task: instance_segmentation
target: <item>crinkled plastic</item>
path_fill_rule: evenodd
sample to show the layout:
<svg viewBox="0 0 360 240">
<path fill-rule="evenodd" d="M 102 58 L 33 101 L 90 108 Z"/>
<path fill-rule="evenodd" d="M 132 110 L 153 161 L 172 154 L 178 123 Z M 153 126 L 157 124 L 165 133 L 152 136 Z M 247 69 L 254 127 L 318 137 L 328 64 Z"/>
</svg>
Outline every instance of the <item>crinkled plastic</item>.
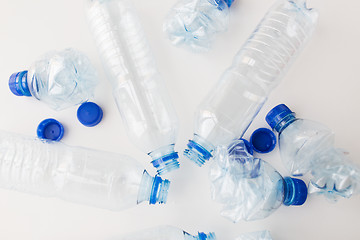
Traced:
<svg viewBox="0 0 360 240">
<path fill-rule="evenodd" d="M 213 40 L 215 34 L 219 32 L 226 31 L 229 23 L 229 8 L 227 4 L 224 0 L 180 0 L 172 9 L 165 20 L 163 27 L 164 32 L 166 32 L 173 45 L 180 46 L 184 46 L 196 51 L 203 51 L 209 49 Z"/>
<path fill-rule="evenodd" d="M 320 155 L 316 161 L 317 162 L 313 167 L 311 171 L 312 176 L 313 176 L 309 184 L 309 193 L 315 193 L 324 195 L 328 200 L 335 202 L 341 197 L 346 198 L 350 198 L 351 196 L 360 192 L 360 170 L 358 166 L 357 166 L 348 159 L 347 153 L 340 149 L 329 149 L 329 150 Z"/>
<path fill-rule="evenodd" d="M 265 230 L 264 231 L 260 231 L 256 232 L 248 233 L 243 234 L 234 240 L 272 240 L 272 238 L 269 231 Z"/>
<path fill-rule="evenodd" d="M 93 96 L 94 90 L 98 82 L 96 71 L 87 56 L 76 50 L 72 49 L 68 49 L 58 52 L 55 51 L 48 53 L 34 63 L 28 73 L 27 82 L 32 96 L 45 103 L 55 110 L 61 110 L 87 101 Z"/>
<path fill-rule="evenodd" d="M 281 206 L 284 198 L 284 182 L 280 174 L 270 165 L 260 159 L 255 158 L 247 152 L 245 144 L 242 140 L 236 140 L 228 147 L 219 146 L 216 150 L 213 163 L 210 169 L 210 175 L 212 199 L 224 205 L 220 214 L 234 222 L 236 222 L 242 219 L 248 221 L 253 220 L 262 219 L 268 216 Z"/>
</svg>

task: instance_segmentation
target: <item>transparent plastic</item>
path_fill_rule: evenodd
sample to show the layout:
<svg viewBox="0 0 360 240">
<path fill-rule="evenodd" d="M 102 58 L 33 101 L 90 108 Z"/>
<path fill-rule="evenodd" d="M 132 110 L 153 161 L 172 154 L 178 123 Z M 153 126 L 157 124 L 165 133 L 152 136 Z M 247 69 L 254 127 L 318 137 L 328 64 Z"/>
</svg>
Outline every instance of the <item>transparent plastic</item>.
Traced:
<svg viewBox="0 0 360 240">
<path fill-rule="evenodd" d="M 215 234 L 213 233 L 206 234 L 201 232 L 194 236 L 178 228 L 170 226 L 161 226 L 157 227 L 141 231 L 134 233 L 118 238 L 120 240 L 216 240 Z"/>
<path fill-rule="evenodd" d="M 339 197 L 348 198 L 355 194 L 359 194 L 360 190 L 360 168 L 350 161 L 347 152 L 343 150 L 334 147 L 334 133 L 324 125 L 312 121 L 295 118 L 295 114 L 291 113 L 280 122 L 276 128 L 279 133 L 279 143 L 281 158 L 286 168 L 290 171 L 292 175 L 300 176 L 310 172 L 312 176 L 309 186 L 309 193 L 314 193 L 323 194 L 329 201 L 337 201 Z"/>
<path fill-rule="evenodd" d="M 172 43 L 177 46 L 183 46 L 195 51 L 204 51 L 210 48 L 215 34 L 227 30 L 229 22 L 229 8 L 233 0 L 180 0 L 171 10 L 164 22 L 163 29 Z"/>
<path fill-rule="evenodd" d="M 20 96 L 33 96 L 38 100 L 45 103 L 55 110 L 62 110 L 66 108 L 80 104 L 87 101 L 93 96 L 94 90 L 98 82 L 97 74 L 88 57 L 76 50 L 72 49 L 65 49 L 67 50 L 56 52 L 58 51 L 49 52 L 33 64 L 28 71 L 19 72 L 12 75 L 9 82 L 10 88 L 15 95 Z"/>
<path fill-rule="evenodd" d="M 150 49 L 139 20 L 131 3 L 127 0 L 88 0 L 88 17 L 108 78 L 112 84 L 113 94 L 130 139 L 144 152 L 150 155 L 153 160 L 153 165 L 157 168 L 159 175 L 173 170 L 179 168 L 178 155 L 174 150 L 174 146 L 177 135 L 178 125 L 177 116 L 172 105 L 164 84 L 158 71 L 151 53 Z"/>
<path fill-rule="evenodd" d="M 272 238 L 269 231 L 265 230 L 263 231 L 261 231 L 249 233 L 244 234 L 235 239 L 236 240 L 272 240 Z"/>
<path fill-rule="evenodd" d="M 314 31 L 318 15 L 316 11 L 306 8 L 304 0 L 293 1 L 283 0 L 278 0 L 271 8 L 253 33 L 234 58 L 232 65 L 223 75 L 219 82 L 213 88 L 207 97 L 203 100 L 195 114 L 194 135 L 193 142 L 185 152 L 185 156 L 201 166 L 205 161 L 209 159 L 216 146 L 229 144 L 232 140 L 241 138 L 267 99 L 272 90 L 277 86 L 291 64 L 302 49 Z"/>
<path fill-rule="evenodd" d="M 261 159 L 255 158 L 247 152 L 245 144 L 242 140 L 236 140 L 227 147 L 221 146 L 217 147 L 213 163 L 210 169 L 210 175 L 212 199 L 217 202 L 221 203 L 223 207 L 221 211 L 221 215 L 234 222 L 241 220 L 249 221 L 261 219 L 268 217 L 283 204 L 288 206 L 291 205 L 301 205 L 305 202 L 307 194 L 306 185 L 300 180 L 287 177 L 283 178 L 271 165 Z M 301 181 L 304 188 L 297 191 L 296 181 Z"/>
<path fill-rule="evenodd" d="M 166 202 L 170 182 L 159 177 L 151 177 L 141 165 L 129 157 L 113 153 L 103 152 L 84 148 L 67 146 L 58 142 L 46 142 L 39 139 L 4 132 L 0 132 L 0 187 L 39 195 L 45 197 L 56 197 L 68 201 L 84 204 L 116 211 L 132 207 L 148 200 L 152 204 Z"/>
</svg>

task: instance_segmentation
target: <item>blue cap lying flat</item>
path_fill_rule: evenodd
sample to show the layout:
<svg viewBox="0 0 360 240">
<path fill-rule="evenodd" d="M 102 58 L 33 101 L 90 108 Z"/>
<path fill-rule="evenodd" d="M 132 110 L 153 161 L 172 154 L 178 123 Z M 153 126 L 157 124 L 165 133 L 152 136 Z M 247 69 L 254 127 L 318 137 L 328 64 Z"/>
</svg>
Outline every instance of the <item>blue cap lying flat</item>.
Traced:
<svg viewBox="0 0 360 240">
<path fill-rule="evenodd" d="M 101 121 L 103 117 L 103 112 L 101 108 L 96 104 L 92 102 L 87 102 L 85 103 L 84 103 L 78 108 L 77 115 L 78 120 L 85 126 L 88 127 L 93 127 L 99 124 Z"/>
<path fill-rule="evenodd" d="M 64 128 L 62 124 L 56 120 L 54 119 L 45 119 L 47 120 L 43 120 L 38 126 L 37 131 L 37 136 L 42 139 L 45 139 L 55 141 L 60 141 L 62 138 L 64 134 Z"/>
<path fill-rule="evenodd" d="M 255 151 L 259 153 L 268 153 L 272 151 L 275 148 L 276 144 L 276 137 L 274 133 L 270 129 L 264 128 L 259 128 L 253 132 L 250 138 L 250 143 Z"/>
</svg>

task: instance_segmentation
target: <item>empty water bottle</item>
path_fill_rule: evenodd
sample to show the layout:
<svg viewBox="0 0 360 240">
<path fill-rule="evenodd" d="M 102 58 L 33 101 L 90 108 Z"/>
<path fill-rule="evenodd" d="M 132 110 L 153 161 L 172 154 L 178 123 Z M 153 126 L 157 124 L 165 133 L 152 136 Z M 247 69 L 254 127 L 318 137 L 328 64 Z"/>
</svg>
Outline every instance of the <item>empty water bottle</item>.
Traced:
<svg viewBox="0 0 360 240">
<path fill-rule="evenodd" d="M 167 34 L 172 44 L 179 46 L 185 46 L 197 51 L 205 50 L 209 49 L 214 36 L 217 32 L 226 31 L 229 23 L 229 9 L 234 0 L 180 0 L 172 9 L 165 20 L 163 28 Z"/>
<path fill-rule="evenodd" d="M 221 146 L 217 147 L 213 163 L 210 170 L 210 175 L 212 199 L 222 204 L 223 208 L 220 214 L 234 222 L 241 220 L 249 221 L 266 218 L 283 204 L 287 206 L 294 205 L 302 205 L 306 201 L 307 195 L 307 189 L 306 185 L 302 180 L 288 177 L 283 178 L 271 165 L 261 159 L 255 158 L 247 152 L 245 144 L 242 140 L 236 140 L 227 147 Z"/>
<path fill-rule="evenodd" d="M 345 151 L 334 147 L 334 135 L 332 131 L 320 123 L 296 118 L 294 113 L 285 104 L 280 104 L 272 109 L 266 116 L 266 120 L 271 127 L 279 134 L 279 144 L 281 157 L 284 164 L 291 174 L 295 176 L 301 176 L 311 171 L 312 177 L 309 187 L 309 193 L 319 193 L 324 194 L 329 200 L 337 200 L 338 196 L 349 198 L 354 194 L 360 192 L 360 171 L 358 167 L 349 160 Z"/>
<path fill-rule="evenodd" d="M 261 231 L 249 233 L 243 234 L 237 238 L 235 239 L 238 240 L 272 240 L 272 238 L 269 231 L 265 230 L 266 231 Z"/>
<path fill-rule="evenodd" d="M 95 88 L 98 82 L 96 72 L 87 56 L 73 49 L 68 49 L 58 52 L 55 51 L 48 53 L 34 63 L 29 70 L 15 73 L 9 78 L 9 85 L 11 92 L 17 96 L 23 96 L 34 97 L 38 100 L 45 103 L 55 110 L 60 110 L 83 103 L 92 97 Z"/>
<path fill-rule="evenodd" d="M 157 176 L 151 177 L 141 165 L 129 157 L 117 154 L 98 151 L 84 148 L 67 146 L 58 142 L 47 142 L 29 137 L 4 132 L 0 132 L 0 187 L 10 189 L 37 194 L 46 197 L 55 197 L 69 201 L 117 211 L 134 206 L 143 202 L 148 202 L 152 204 L 166 202 L 170 182 Z"/>
<path fill-rule="evenodd" d="M 201 167 L 212 155 L 213 150 L 219 145 L 228 145 L 232 140 L 241 138 L 265 102 L 271 91 L 279 84 L 280 80 L 312 34 L 317 20 L 317 12 L 306 8 L 304 0 L 278 0 L 269 11 L 242 48 L 235 57 L 232 65 L 224 74 L 218 83 L 200 105 L 195 115 L 194 138 L 189 143 L 185 155 Z"/>
<path fill-rule="evenodd" d="M 123 237 L 120 237 L 119 240 L 216 240 L 215 234 L 213 233 L 206 234 L 202 232 L 200 232 L 196 235 L 194 236 L 178 228 L 170 226 L 159 226 L 161 227 L 156 227 L 154 228 L 141 231 L 127 235 Z"/>
<path fill-rule="evenodd" d="M 174 150 L 174 146 L 176 139 L 178 126 L 177 117 L 172 105 L 164 84 L 157 69 L 145 36 L 139 20 L 131 3 L 127 0 L 88 0 L 88 18 L 107 74 L 112 86 L 113 94 L 123 121 L 126 126 L 128 134 L 132 141 L 143 151 L 152 157 L 152 163 L 160 175 L 173 170 L 179 168 L 178 155 Z"/>
</svg>

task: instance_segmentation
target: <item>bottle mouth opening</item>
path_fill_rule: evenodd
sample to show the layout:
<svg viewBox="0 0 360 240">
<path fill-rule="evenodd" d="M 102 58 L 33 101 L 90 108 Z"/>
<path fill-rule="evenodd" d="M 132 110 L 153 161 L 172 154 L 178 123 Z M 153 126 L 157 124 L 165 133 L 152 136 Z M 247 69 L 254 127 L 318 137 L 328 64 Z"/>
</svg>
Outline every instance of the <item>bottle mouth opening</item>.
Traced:
<svg viewBox="0 0 360 240">
<path fill-rule="evenodd" d="M 163 175 L 172 171 L 176 170 L 180 168 L 180 164 L 177 159 L 179 158 L 178 154 L 177 152 L 173 152 L 169 154 L 168 154 L 156 159 L 151 162 L 156 169 L 157 169 L 157 173 L 160 175 Z"/>
<path fill-rule="evenodd" d="M 192 140 L 189 140 L 189 143 L 187 144 L 188 148 L 184 150 L 184 156 L 185 156 L 199 166 L 203 166 L 207 160 L 208 161 L 212 156 L 211 153 L 199 144 L 196 142 Z"/>
<path fill-rule="evenodd" d="M 170 181 L 166 179 L 163 180 L 161 177 L 157 176 L 155 176 L 153 182 L 150 196 L 149 203 L 151 205 L 158 203 L 163 204 L 165 204 L 167 200 L 167 197 L 170 185 Z"/>
</svg>

